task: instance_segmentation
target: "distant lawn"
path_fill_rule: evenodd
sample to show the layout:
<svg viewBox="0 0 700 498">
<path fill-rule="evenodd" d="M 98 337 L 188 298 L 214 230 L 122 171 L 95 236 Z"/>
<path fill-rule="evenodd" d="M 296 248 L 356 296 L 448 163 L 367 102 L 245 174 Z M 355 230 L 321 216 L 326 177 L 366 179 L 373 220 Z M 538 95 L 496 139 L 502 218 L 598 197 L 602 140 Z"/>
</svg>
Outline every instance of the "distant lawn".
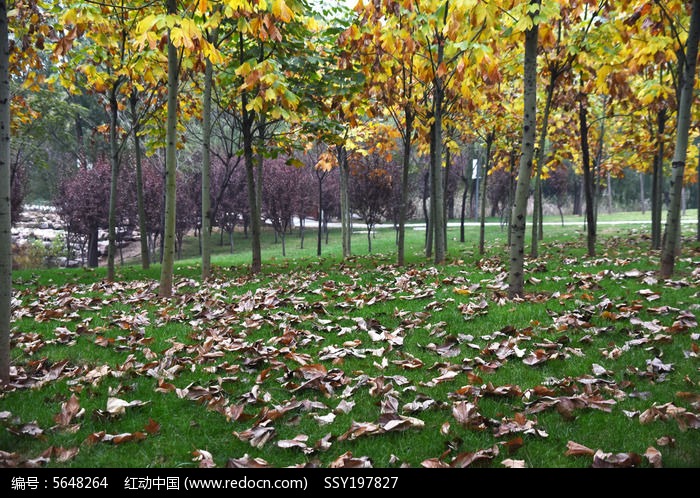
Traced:
<svg viewBox="0 0 700 498">
<path fill-rule="evenodd" d="M 16 271 L 13 340 L 14 387 L 2 393 L 0 448 L 4 467 L 39 465 L 57 468 L 263 466 L 482 467 L 586 468 L 591 466 L 700 468 L 700 330 L 697 325 L 700 291 L 700 246 L 695 240 L 695 224 L 685 225 L 683 250 L 673 280 L 658 280 L 658 251 L 650 251 L 646 225 L 601 226 L 596 258 L 586 257 L 583 225 L 546 227 L 538 259 L 526 259 L 526 298 L 507 300 L 507 231 L 497 226 L 487 227 L 487 254 L 478 254 L 478 227 L 469 227 L 463 244 L 458 227 L 448 229 L 448 262 L 438 267 L 423 253 L 424 231 L 408 229 L 406 268 L 396 267 L 394 231 L 378 230 L 369 255 L 365 233 L 353 236 L 353 257 L 343 262 L 339 253 L 339 231 L 332 231 L 318 259 L 314 230 L 308 230 L 303 250 L 297 233 L 287 236 L 287 258 L 268 230 L 263 239 L 263 273 L 249 275 L 250 244 L 237 232 L 234 253 L 217 245 L 212 279 L 201 283 L 197 239 L 189 239 L 176 269 L 175 297 L 166 300 L 156 297 L 159 264 L 146 271 L 135 265 L 119 266 L 119 282 L 105 283 L 103 268 Z"/>
</svg>

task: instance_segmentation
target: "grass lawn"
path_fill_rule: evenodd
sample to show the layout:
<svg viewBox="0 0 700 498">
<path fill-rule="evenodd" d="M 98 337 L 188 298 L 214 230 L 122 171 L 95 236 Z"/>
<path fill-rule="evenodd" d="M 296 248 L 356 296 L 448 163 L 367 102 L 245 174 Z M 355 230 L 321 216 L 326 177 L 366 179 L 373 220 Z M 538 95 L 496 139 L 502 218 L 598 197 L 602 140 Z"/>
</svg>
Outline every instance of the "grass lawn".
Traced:
<svg viewBox="0 0 700 498">
<path fill-rule="evenodd" d="M 366 466 L 377 468 L 476 467 L 586 468 L 590 466 L 700 468 L 700 330 L 696 324 L 700 306 L 700 245 L 695 240 L 696 224 L 685 224 L 683 248 L 672 280 L 658 279 L 659 252 L 650 250 L 649 226 L 635 223 L 649 214 L 610 217 L 630 224 L 600 225 L 597 257 L 587 257 L 582 221 L 561 227 L 552 216 L 536 259 L 527 259 L 526 298 L 507 300 L 507 231 L 488 225 L 486 255 L 478 254 L 478 227 L 468 227 L 464 244 L 458 227 L 448 228 L 449 261 L 437 268 L 424 254 L 421 228 L 407 230 L 407 266 L 396 267 L 394 230 L 378 229 L 368 255 L 366 233 L 353 235 L 353 258 L 341 261 L 339 232 L 333 230 L 317 258 L 315 229 L 307 229 L 303 250 L 297 233 L 288 236 L 286 258 L 270 233 L 265 233 L 262 274 L 249 275 L 249 243 L 237 232 L 233 254 L 215 238 L 214 275 L 206 283 L 199 280 L 198 240 L 188 240 L 176 269 L 175 297 L 168 300 L 157 298 L 159 265 L 145 271 L 131 262 L 119 268 L 117 283 L 105 283 L 103 268 L 16 271 L 12 340 L 14 383 L 1 396 L 0 463 L 6 467 L 33 465 L 57 468 L 323 467 Z M 685 217 L 697 221 L 695 210 Z"/>
</svg>

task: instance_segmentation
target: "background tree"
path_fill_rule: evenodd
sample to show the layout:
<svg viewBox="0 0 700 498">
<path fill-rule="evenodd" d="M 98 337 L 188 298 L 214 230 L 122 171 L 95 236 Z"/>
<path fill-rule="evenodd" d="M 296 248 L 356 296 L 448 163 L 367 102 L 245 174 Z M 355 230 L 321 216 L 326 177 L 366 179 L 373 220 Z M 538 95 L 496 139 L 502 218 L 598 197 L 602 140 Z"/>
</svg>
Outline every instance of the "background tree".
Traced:
<svg viewBox="0 0 700 498">
<path fill-rule="evenodd" d="M 395 180 L 392 171 L 396 172 L 398 168 L 380 154 L 376 152 L 365 156 L 356 156 L 351 160 L 350 198 L 353 208 L 363 220 L 367 229 L 368 251 L 372 252 L 372 238 L 376 225 L 384 220 L 389 210 L 389 204 L 392 199 L 393 184 Z"/>
</svg>

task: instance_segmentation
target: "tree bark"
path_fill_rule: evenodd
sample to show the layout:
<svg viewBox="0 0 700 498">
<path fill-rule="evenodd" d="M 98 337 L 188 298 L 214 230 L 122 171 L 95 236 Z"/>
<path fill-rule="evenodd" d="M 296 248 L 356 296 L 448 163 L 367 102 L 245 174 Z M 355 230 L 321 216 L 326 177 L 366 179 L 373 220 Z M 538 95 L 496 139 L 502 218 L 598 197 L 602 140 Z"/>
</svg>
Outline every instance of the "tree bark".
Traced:
<svg viewBox="0 0 700 498">
<path fill-rule="evenodd" d="M 10 99 L 9 50 L 7 4 L 6 0 L 0 0 L 0 385 L 7 385 L 10 380 L 11 347 L 12 287 L 12 250 L 11 227 L 11 158 L 10 147 L 11 143 L 10 126 L 11 122 Z"/>
<path fill-rule="evenodd" d="M 661 249 L 661 224 L 663 204 L 663 166 L 665 142 L 664 141 L 664 136 L 666 120 L 666 109 L 662 108 L 657 115 L 657 152 L 654 160 L 652 176 L 651 213 L 652 218 L 651 237 L 651 243 L 652 249 Z"/>
<path fill-rule="evenodd" d="M 495 132 L 491 131 L 487 136 L 486 145 L 486 154 L 483 171 L 483 179 L 481 184 L 480 203 L 480 227 L 479 250 L 479 254 L 483 255 L 485 251 L 485 228 L 486 206 L 487 181 L 490 164 L 491 150 L 493 142 L 495 138 Z"/>
<path fill-rule="evenodd" d="M 139 134 L 140 130 L 139 120 L 137 116 L 137 95 L 135 91 L 131 96 L 130 103 L 133 121 L 132 126 L 135 152 L 136 184 L 136 190 L 139 230 L 141 259 L 143 269 L 146 270 L 150 268 L 150 263 L 146 217 L 144 197 L 142 159 L 141 142 Z"/>
<path fill-rule="evenodd" d="M 109 99 L 110 107 L 110 152 L 111 168 L 110 191 L 108 222 L 108 242 L 107 281 L 114 281 L 115 277 L 116 232 L 117 214 L 118 184 L 120 165 L 118 137 L 118 109 L 117 94 L 120 84 L 117 80 L 113 85 L 110 91 Z"/>
<path fill-rule="evenodd" d="M 172 297 L 175 250 L 176 204 L 177 145 L 178 97 L 179 67 L 177 49 L 168 35 L 168 85 L 167 108 L 166 143 L 165 186 L 165 199 L 162 261 L 159 292 L 160 297 Z M 167 0 L 167 9 L 169 14 L 175 14 L 177 10 L 177 0 Z"/>
<path fill-rule="evenodd" d="M 327 173 L 324 171 L 319 171 L 318 168 L 315 172 L 318 182 L 318 211 L 317 242 L 317 256 L 322 256 L 322 234 L 323 230 L 322 225 L 322 217 L 323 209 L 322 211 L 323 197 L 323 181 Z"/>
<path fill-rule="evenodd" d="M 404 108 L 404 121 L 405 119 L 403 142 L 402 173 L 398 237 L 398 251 L 397 262 L 398 266 L 405 266 L 405 227 L 409 200 L 408 195 L 411 144 L 413 132 L 413 112 L 411 107 L 408 103 Z"/>
<path fill-rule="evenodd" d="M 523 130 L 520 162 L 510 230 L 511 235 L 510 254 L 509 283 L 508 293 L 511 298 L 522 296 L 524 291 L 524 259 L 525 237 L 527 221 L 527 203 L 529 195 L 530 180 L 533 166 L 534 146 L 536 131 L 537 72 L 538 26 L 535 22 L 525 35 L 524 84 L 524 107 Z M 530 0 L 530 6 L 540 6 L 540 0 Z"/>
<path fill-rule="evenodd" d="M 201 184 L 201 252 L 202 261 L 201 272 L 201 277 L 203 281 L 209 278 L 211 273 L 211 228 L 212 224 L 211 193 L 210 189 L 211 183 L 211 120 L 212 98 L 213 76 L 213 65 L 208 58 L 205 63 L 205 79 L 204 83 L 202 124 L 203 132 L 202 155 Z"/>
<path fill-rule="evenodd" d="M 442 78 L 436 76 L 434 83 L 434 92 L 433 111 L 434 121 L 432 129 L 431 141 L 433 142 L 431 161 L 431 176 L 432 186 L 431 190 L 434 200 L 430 205 L 434 207 L 431 211 L 432 229 L 434 240 L 434 264 L 443 264 L 446 257 L 446 244 L 444 210 L 444 187 L 442 165 L 442 126 L 444 91 Z M 441 64 L 444 56 L 444 45 L 438 44 L 438 50 L 437 65 Z"/>
<path fill-rule="evenodd" d="M 539 231 L 542 226 L 542 180 L 541 180 L 543 165 L 545 158 L 545 151 L 549 116 L 551 111 L 553 96 L 556 83 L 559 73 L 552 71 L 550 75 L 550 79 L 547 86 L 545 106 L 543 115 L 542 128 L 540 132 L 536 169 L 534 200 L 532 224 L 531 249 L 530 254 L 532 258 L 538 258 L 538 243 L 540 239 L 540 235 Z"/>
<path fill-rule="evenodd" d="M 586 103 L 587 95 L 581 94 L 579 97 L 579 118 L 583 176 L 584 180 L 584 190 L 586 205 L 587 248 L 587 256 L 594 257 L 596 253 L 596 226 L 595 207 L 594 176 L 591 170 L 590 159 L 590 153 L 588 135 L 589 127 L 587 117 L 588 112 Z"/>
<path fill-rule="evenodd" d="M 672 165 L 671 192 L 661 259 L 660 278 L 669 278 L 673 276 L 677 250 L 680 249 L 679 244 L 681 230 L 680 223 L 680 213 L 684 174 L 686 162 L 693 98 L 698 52 L 698 46 L 700 39 L 700 0 L 694 0 L 689 31 L 686 45 L 681 84 L 674 155 Z"/>
<path fill-rule="evenodd" d="M 341 228 L 342 248 L 343 260 L 348 258 L 352 255 L 351 248 L 352 226 L 350 202 L 349 197 L 349 168 L 347 150 L 343 145 L 337 147 L 337 157 L 339 166 L 340 180 L 340 200 L 341 222 Z"/>
<path fill-rule="evenodd" d="M 645 199 L 644 178 L 644 173 L 640 171 L 638 174 L 639 174 L 640 187 L 640 206 L 641 214 L 644 215 L 646 210 L 645 203 Z"/>
</svg>

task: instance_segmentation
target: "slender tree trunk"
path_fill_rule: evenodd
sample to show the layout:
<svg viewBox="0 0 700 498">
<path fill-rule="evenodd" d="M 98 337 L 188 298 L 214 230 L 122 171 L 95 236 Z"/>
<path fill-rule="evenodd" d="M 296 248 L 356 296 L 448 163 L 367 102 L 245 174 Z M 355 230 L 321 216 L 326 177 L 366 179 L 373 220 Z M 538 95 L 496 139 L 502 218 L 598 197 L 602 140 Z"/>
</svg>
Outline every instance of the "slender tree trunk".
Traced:
<svg viewBox="0 0 700 498">
<path fill-rule="evenodd" d="M 672 164 L 671 189 L 671 195 L 667 217 L 665 237 L 661 257 L 660 277 L 669 278 L 673 275 L 677 251 L 680 249 L 679 245 L 681 229 L 680 222 L 680 212 L 684 173 L 686 163 L 693 98 L 698 52 L 698 46 L 700 39 L 700 0 L 694 0 L 685 53 L 685 61 L 681 77 L 681 91 L 679 100 L 676 139 Z"/>
<path fill-rule="evenodd" d="M 107 272 L 107 281 L 114 281 L 115 277 L 116 232 L 117 215 L 118 183 L 120 166 L 118 136 L 118 108 L 117 95 L 119 83 L 115 82 L 110 91 L 109 101 L 110 103 L 110 148 L 111 170 L 110 191 L 108 222 L 108 249 Z"/>
<path fill-rule="evenodd" d="M 446 256 L 446 244 L 444 210 L 444 187 L 442 165 L 442 124 L 444 92 L 442 78 L 436 78 L 433 111 L 435 120 L 433 126 L 431 139 L 433 142 L 433 154 L 431 158 L 431 166 L 432 192 L 435 198 L 431 204 L 434 208 L 431 214 L 433 228 L 434 246 L 434 264 L 440 264 L 444 263 Z M 442 62 L 442 51 L 443 45 L 438 45 L 438 61 Z"/>
<path fill-rule="evenodd" d="M 213 65 L 208 58 L 205 63 L 205 79 L 204 83 L 202 128 L 203 128 L 201 191 L 201 252 L 202 258 L 201 277 L 203 281 L 209 278 L 211 271 L 211 231 L 212 221 L 211 198 L 210 185 L 211 187 L 211 124 L 212 97 L 213 77 Z"/>
<path fill-rule="evenodd" d="M 178 97 L 179 68 L 177 50 L 169 36 L 168 41 L 168 86 L 167 109 L 165 184 L 165 208 L 164 212 L 162 261 L 159 293 L 160 297 L 172 297 L 175 250 L 176 206 L 177 143 Z M 175 14 L 177 10 L 177 0 L 167 0 L 168 14 Z"/>
<path fill-rule="evenodd" d="M 318 211 L 317 244 L 317 257 L 322 255 L 322 219 L 323 187 L 323 180 L 326 174 L 325 172 L 320 173 L 316 169 L 316 174 L 318 181 Z"/>
<path fill-rule="evenodd" d="M 10 102 L 9 47 L 7 5 L 6 0 L 0 0 L 0 385 L 7 385 L 10 381 L 11 346 L 12 300 L 12 254 L 11 221 L 11 154 L 10 150 L 11 140 L 10 129 L 11 117 Z"/>
<path fill-rule="evenodd" d="M 99 240 L 99 231 L 98 226 L 94 225 L 89 228 L 88 243 L 88 267 L 93 268 L 97 268 L 99 265 L 99 248 L 98 244 Z"/>
<path fill-rule="evenodd" d="M 430 165 L 424 175 L 423 211 L 424 213 L 426 227 L 425 244 L 425 258 L 432 258 L 433 252 L 433 222 L 431 213 L 433 210 L 433 196 L 431 192 L 432 184 L 431 175 L 432 177 Z M 432 156 L 432 140 L 430 145 L 431 149 L 430 155 Z"/>
<path fill-rule="evenodd" d="M 642 215 L 644 215 L 646 210 L 645 203 L 645 199 L 644 178 L 644 173 L 640 171 L 639 173 L 640 187 L 640 207 Z"/>
<path fill-rule="evenodd" d="M 558 76 L 558 72 L 552 71 L 550 74 L 550 79 L 546 91 L 546 98 L 542 124 L 542 128 L 540 132 L 535 177 L 535 187 L 532 226 L 531 247 L 530 255 L 533 259 L 538 257 L 538 243 L 541 238 L 539 232 L 542 226 L 542 173 L 545 157 L 545 151 L 548 128 L 548 122 L 551 111 L 553 96 L 556 83 Z"/>
<path fill-rule="evenodd" d="M 495 132 L 491 131 L 487 136 L 486 145 L 486 154 L 483 171 L 483 179 L 481 185 L 481 191 L 480 196 L 481 200 L 480 209 L 480 227 L 479 250 L 479 254 L 483 255 L 485 251 L 485 228 L 486 206 L 485 197 L 486 199 L 487 185 L 487 181 L 490 164 L 491 152 L 492 145 L 495 138 Z"/>
<path fill-rule="evenodd" d="M 584 188 L 586 204 L 587 249 L 589 257 L 594 257 L 596 252 L 596 235 L 595 202 L 594 184 L 595 180 L 591 171 L 590 160 L 590 154 L 588 136 L 588 132 L 589 128 L 587 118 L 588 111 L 585 100 L 587 98 L 585 94 L 579 95 L 579 117 L 583 175 L 584 179 Z"/>
<path fill-rule="evenodd" d="M 409 199 L 408 194 L 411 145 L 413 130 L 413 112 L 411 107 L 407 104 L 404 108 L 404 119 L 405 123 L 404 130 L 402 168 L 401 191 L 399 215 L 398 242 L 398 251 L 397 262 L 398 266 L 405 266 L 405 229 Z"/>
<path fill-rule="evenodd" d="M 515 181 L 516 177 L 515 173 L 516 155 L 517 151 L 513 149 L 510 154 L 509 161 L 510 168 L 509 171 L 508 194 L 508 201 L 506 213 L 506 221 L 508 238 L 507 242 L 507 246 L 510 247 L 512 242 L 512 231 L 511 229 L 513 217 L 513 212 L 515 193 Z"/>
<path fill-rule="evenodd" d="M 664 141 L 665 125 L 667 120 L 666 113 L 666 109 L 662 108 L 657 115 L 657 151 L 653 166 L 652 181 L 651 207 L 652 215 L 652 232 L 651 241 L 652 249 L 661 249 L 661 224 L 663 205 L 663 166 L 665 151 L 665 139 Z"/>
<path fill-rule="evenodd" d="M 352 254 L 351 247 L 352 227 L 351 212 L 349 194 L 349 168 L 347 150 L 344 145 L 337 148 L 337 157 L 339 166 L 340 180 L 340 200 L 341 222 L 341 231 L 343 259 L 349 258 Z"/>
<path fill-rule="evenodd" d="M 135 152 L 136 184 L 136 190 L 138 217 L 140 244 L 140 248 L 142 267 L 145 270 L 149 269 L 150 263 L 146 215 L 144 197 L 143 178 L 142 157 L 141 142 L 139 134 L 140 130 L 139 120 L 137 116 L 137 93 L 133 92 L 130 98 L 130 104 L 133 121 L 132 126 Z"/>
<path fill-rule="evenodd" d="M 519 170 L 510 229 L 511 233 L 509 280 L 509 286 L 508 293 L 511 298 L 523 296 L 524 290 L 524 259 L 525 237 L 527 221 L 527 204 L 529 193 L 530 180 L 533 166 L 534 146 L 536 134 L 537 76 L 538 24 L 533 23 L 533 27 L 526 31 L 525 40 L 524 79 L 524 108 L 523 131 Z M 530 0 L 530 6 L 540 6 L 540 0 Z"/>
</svg>

